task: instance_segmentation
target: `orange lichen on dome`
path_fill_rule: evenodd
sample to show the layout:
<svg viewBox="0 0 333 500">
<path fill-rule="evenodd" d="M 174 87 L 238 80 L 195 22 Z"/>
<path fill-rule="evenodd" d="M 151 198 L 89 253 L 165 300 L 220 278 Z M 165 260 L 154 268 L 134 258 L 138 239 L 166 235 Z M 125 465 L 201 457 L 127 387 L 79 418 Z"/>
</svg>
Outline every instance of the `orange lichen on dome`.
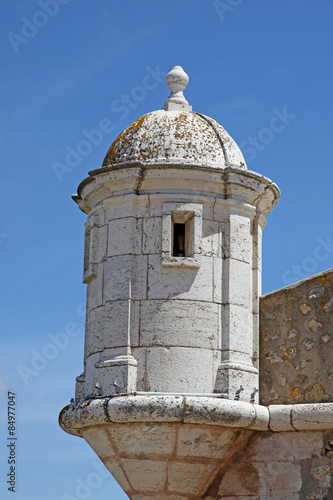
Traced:
<svg viewBox="0 0 333 500">
<path fill-rule="evenodd" d="M 174 163 L 209 166 L 217 168 L 224 168 L 228 166 L 234 166 L 245 169 L 245 161 L 238 147 L 221 125 L 210 118 L 200 114 L 189 111 L 171 111 L 159 110 L 144 115 L 136 120 L 123 131 L 112 144 L 103 162 L 103 167 L 108 167 L 127 162 L 137 161 L 152 164 L 161 164 Z"/>
<path fill-rule="evenodd" d="M 103 162 L 103 167 L 106 162 L 112 165 L 112 164 L 116 163 L 115 159 L 116 159 L 118 153 L 121 148 L 122 144 L 126 146 L 130 144 L 130 134 L 138 130 L 142 125 L 147 115 L 143 115 L 126 128 L 115 140 L 110 147 Z"/>
</svg>

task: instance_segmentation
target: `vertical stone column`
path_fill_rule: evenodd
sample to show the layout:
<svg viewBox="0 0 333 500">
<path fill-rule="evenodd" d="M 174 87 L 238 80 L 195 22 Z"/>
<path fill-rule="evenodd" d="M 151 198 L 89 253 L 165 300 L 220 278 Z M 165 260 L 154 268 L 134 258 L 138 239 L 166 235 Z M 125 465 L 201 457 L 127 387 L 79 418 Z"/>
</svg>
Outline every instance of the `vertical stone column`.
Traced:
<svg viewBox="0 0 333 500">
<path fill-rule="evenodd" d="M 222 339 L 221 362 L 218 369 L 216 385 L 216 389 L 233 397 L 241 390 L 240 399 L 250 399 L 252 394 L 258 387 L 258 368 L 254 365 L 255 347 L 258 335 L 258 326 L 254 320 L 253 314 L 258 308 L 258 283 L 261 279 L 258 275 L 258 268 L 260 259 L 256 250 L 257 238 L 253 231 L 253 225 L 257 226 L 255 207 L 238 200 L 229 199 L 216 204 L 215 215 L 222 220 L 223 232 L 223 239 L 222 246 L 223 250 L 222 273 L 222 310 L 221 314 L 222 332 Z M 255 259 L 255 268 L 253 263 Z"/>
<path fill-rule="evenodd" d="M 253 363 L 256 368 L 259 369 L 259 302 L 262 291 L 262 232 L 266 223 L 266 217 L 261 214 L 254 216 L 252 223 L 253 247 L 252 273 L 253 279 L 253 332 L 255 332 L 253 339 Z"/>
<path fill-rule="evenodd" d="M 195 194 L 163 194 L 151 193 L 150 220 L 145 218 L 145 228 L 150 228 L 149 243 L 144 249 L 148 257 L 148 275 L 147 300 L 141 300 L 140 349 L 145 348 L 145 390 L 169 393 L 211 393 L 213 389 L 214 354 L 218 343 L 218 305 L 213 303 L 213 260 L 211 254 L 203 252 L 202 245 L 207 227 L 204 212 L 209 211 L 208 206 L 213 206 L 213 199 Z M 173 255 L 173 223 L 184 223 L 186 227 L 186 254 L 182 257 Z M 161 175 L 159 181 L 160 191 L 164 185 L 166 191 L 168 187 Z"/>
<path fill-rule="evenodd" d="M 147 257 L 142 254 L 142 215 L 148 215 L 148 196 L 139 197 L 131 195 L 119 199 L 106 199 L 88 218 L 86 233 L 86 258 L 85 269 L 92 269 L 91 275 L 85 272 L 85 281 L 88 285 L 87 294 L 87 314 L 85 360 L 86 381 L 85 386 L 85 396 L 98 395 L 126 394 L 137 390 L 137 361 L 132 354 L 132 347 L 138 346 L 140 300 L 146 299 Z M 96 217 L 101 222 L 97 226 Z"/>
</svg>

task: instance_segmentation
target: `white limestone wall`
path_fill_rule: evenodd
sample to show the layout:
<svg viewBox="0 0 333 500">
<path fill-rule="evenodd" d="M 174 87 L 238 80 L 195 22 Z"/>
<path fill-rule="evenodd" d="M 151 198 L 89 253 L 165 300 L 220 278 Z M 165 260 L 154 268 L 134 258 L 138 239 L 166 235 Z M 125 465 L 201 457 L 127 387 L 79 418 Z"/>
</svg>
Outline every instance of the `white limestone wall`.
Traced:
<svg viewBox="0 0 333 500">
<path fill-rule="evenodd" d="M 60 426 L 70 434 L 83 436 L 132 500 L 143 500 L 156 498 L 165 500 L 206 498 L 210 500 L 223 499 L 307 499 L 331 499 L 333 479 L 332 403 L 259 406 L 239 401 L 232 401 L 219 398 L 159 396 L 150 395 L 115 398 L 73 403 L 60 413 Z"/>
<path fill-rule="evenodd" d="M 112 394 L 132 390 L 174 392 L 210 393 L 216 391 L 234 393 L 242 383 L 245 396 L 248 400 L 256 383 L 257 371 L 253 365 L 254 347 L 253 312 L 257 311 L 258 291 L 253 284 L 259 282 L 260 258 L 253 235 L 255 208 L 239 200 L 225 200 L 207 195 L 169 195 L 155 194 L 138 196 L 131 194 L 107 199 L 90 212 L 86 226 L 85 272 L 84 279 L 87 284 L 87 319 L 85 353 L 85 379 L 84 396 Z M 165 230 L 170 204 L 178 210 L 193 210 L 198 220 L 195 254 L 190 258 L 164 258 Z M 118 367 L 110 368 L 111 360 L 116 358 Z M 101 387 L 101 394 L 94 392 L 96 383 Z M 127 371 L 136 370 L 136 379 Z M 137 368 L 132 364 L 132 356 L 137 362 Z M 127 356 L 126 362 L 118 363 Z M 120 387 L 113 386 L 115 380 Z"/>
<path fill-rule="evenodd" d="M 252 261 L 252 267 L 253 271 L 252 275 L 253 285 L 253 299 L 252 304 L 253 308 L 252 312 L 253 326 L 253 332 L 259 332 L 259 301 L 262 294 L 262 235 L 266 222 L 266 218 L 261 215 L 257 215 L 253 218 L 252 227 L 253 248 Z M 253 336 L 253 363 L 256 368 L 259 369 L 259 335 L 257 334 Z"/>
</svg>

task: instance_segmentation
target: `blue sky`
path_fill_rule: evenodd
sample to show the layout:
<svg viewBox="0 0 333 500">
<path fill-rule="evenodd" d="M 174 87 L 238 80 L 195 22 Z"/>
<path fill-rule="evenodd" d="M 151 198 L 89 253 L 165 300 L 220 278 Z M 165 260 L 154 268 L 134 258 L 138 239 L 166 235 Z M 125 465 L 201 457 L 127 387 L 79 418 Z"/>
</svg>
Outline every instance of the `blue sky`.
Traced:
<svg viewBox="0 0 333 500">
<path fill-rule="evenodd" d="M 333 39 L 332 31 L 333 5 L 332 0 L 219 0 L 119 1 L 32 0 L 3 2 L 0 21 L 1 37 L 2 98 L 1 167 L 1 223 L 0 227 L 2 335 L 0 385 L 0 498 L 22 500 L 69 500 L 84 498 L 121 500 L 127 498 L 111 477 L 105 477 L 94 454 L 82 440 L 67 435 L 58 427 L 57 414 L 74 394 L 74 378 L 82 372 L 83 356 L 85 287 L 82 283 L 83 237 L 84 216 L 70 198 L 90 169 L 99 167 L 111 142 L 128 125 L 144 113 L 161 108 L 169 92 L 161 75 L 176 65 L 182 65 L 191 78 L 185 94 L 193 109 L 219 121 L 242 148 L 250 169 L 265 175 L 277 183 L 282 192 L 281 200 L 267 220 L 263 241 L 263 292 L 268 292 L 333 266 L 332 189 L 333 178 L 331 152 L 333 129 L 332 115 Z M 7 390 L 15 392 L 17 401 L 17 492 L 15 496 L 6 490 L 7 458 Z M 64 345 L 56 347 L 54 339 L 58 332 L 63 332 Z M 88 150 L 79 145 L 88 136 L 92 138 Z M 127 105 L 124 101 L 124 94 L 132 96 Z M 67 167 L 59 175 L 59 163 Z"/>
</svg>

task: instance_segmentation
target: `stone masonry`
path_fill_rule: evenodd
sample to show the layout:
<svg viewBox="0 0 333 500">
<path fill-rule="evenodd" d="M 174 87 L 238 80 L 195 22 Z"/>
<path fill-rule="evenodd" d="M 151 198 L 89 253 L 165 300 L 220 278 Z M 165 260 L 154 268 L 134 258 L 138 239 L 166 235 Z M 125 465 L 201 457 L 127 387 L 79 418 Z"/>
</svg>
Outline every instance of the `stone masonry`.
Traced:
<svg viewBox="0 0 333 500">
<path fill-rule="evenodd" d="M 325 272 L 261 297 L 260 306 L 261 311 L 260 320 L 260 400 L 262 404 L 276 404 L 333 402 L 332 366 L 333 352 L 333 270 Z"/>
<path fill-rule="evenodd" d="M 121 486 L 131 500 L 217 500 L 222 499 L 333 500 L 333 402 L 331 361 L 332 357 L 333 270 L 261 297 L 261 239 L 267 216 L 279 200 L 279 189 L 272 181 L 247 169 L 242 153 L 224 128 L 214 120 L 192 110 L 183 93 L 189 79 L 183 69 L 176 65 L 166 77 L 170 92 L 163 109 L 146 114 L 127 127 L 113 142 L 101 167 L 90 171 L 73 197 L 87 217 L 85 228 L 84 281 L 87 285 L 87 302 L 84 371 L 77 379 L 75 399 L 60 412 L 59 423 L 65 431 L 86 440 Z"/>
</svg>

